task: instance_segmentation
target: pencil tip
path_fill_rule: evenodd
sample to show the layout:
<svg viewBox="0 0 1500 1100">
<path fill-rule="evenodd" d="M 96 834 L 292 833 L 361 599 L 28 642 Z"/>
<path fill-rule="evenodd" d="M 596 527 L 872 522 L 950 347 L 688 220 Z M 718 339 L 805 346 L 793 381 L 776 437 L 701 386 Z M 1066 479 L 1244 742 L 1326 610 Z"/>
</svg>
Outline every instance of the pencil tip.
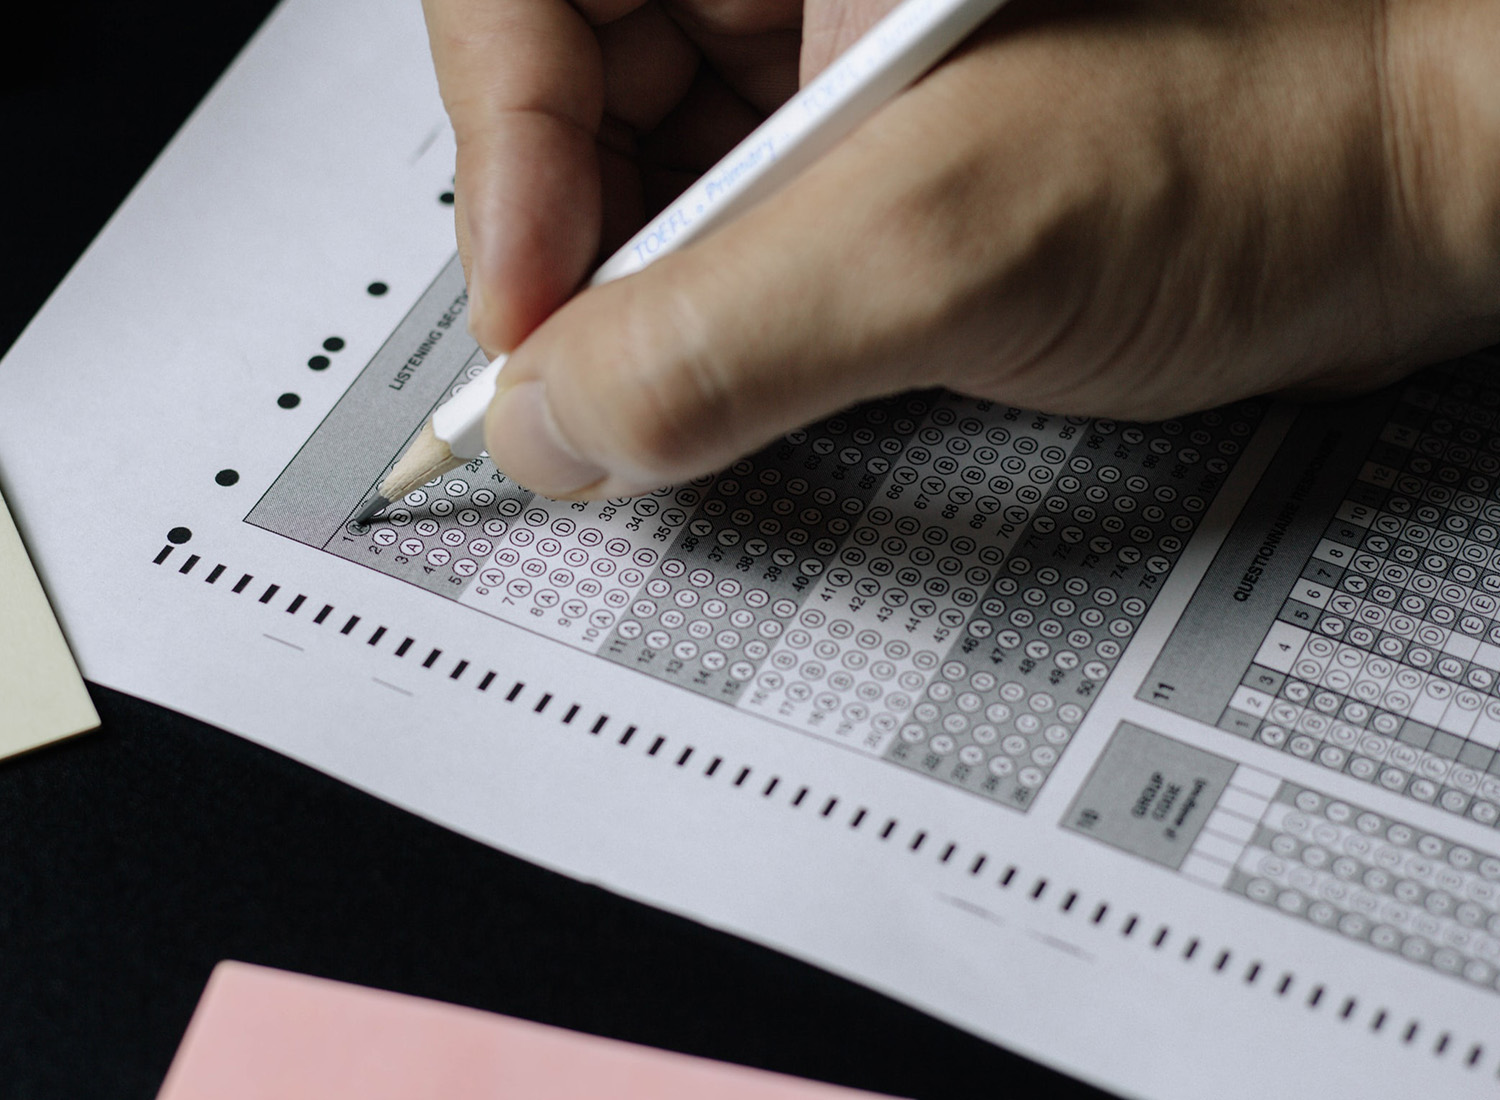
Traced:
<svg viewBox="0 0 1500 1100">
<path fill-rule="evenodd" d="M 354 522 L 359 525 L 366 525 L 380 512 L 390 505 L 391 501 L 381 495 L 377 494 L 354 516 Z"/>
</svg>

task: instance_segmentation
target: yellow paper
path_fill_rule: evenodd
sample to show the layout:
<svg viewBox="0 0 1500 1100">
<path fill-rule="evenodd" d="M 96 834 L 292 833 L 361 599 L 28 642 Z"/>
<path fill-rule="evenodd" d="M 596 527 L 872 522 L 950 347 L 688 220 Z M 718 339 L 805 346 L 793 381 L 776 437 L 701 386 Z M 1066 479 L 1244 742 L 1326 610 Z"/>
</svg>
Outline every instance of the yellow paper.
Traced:
<svg viewBox="0 0 1500 1100">
<path fill-rule="evenodd" d="M 13 755 L 97 727 L 100 722 L 4 501 L 0 497 L 0 757 Z"/>
</svg>

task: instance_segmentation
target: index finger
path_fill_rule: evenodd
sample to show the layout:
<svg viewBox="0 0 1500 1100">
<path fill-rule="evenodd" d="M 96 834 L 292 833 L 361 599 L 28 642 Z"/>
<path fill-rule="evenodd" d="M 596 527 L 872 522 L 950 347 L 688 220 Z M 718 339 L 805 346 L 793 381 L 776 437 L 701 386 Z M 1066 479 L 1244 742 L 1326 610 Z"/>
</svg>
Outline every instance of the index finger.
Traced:
<svg viewBox="0 0 1500 1100">
<path fill-rule="evenodd" d="M 603 75 L 598 41 L 581 12 L 563 0 L 424 0 L 424 9 L 440 90 L 457 138 L 457 206 L 470 290 L 470 326 L 483 348 L 493 353 L 512 348 L 569 295 L 592 262 L 599 242 L 601 197 L 595 137 L 603 114 Z M 628 11 L 642 0 L 595 0 L 603 12 Z"/>
</svg>

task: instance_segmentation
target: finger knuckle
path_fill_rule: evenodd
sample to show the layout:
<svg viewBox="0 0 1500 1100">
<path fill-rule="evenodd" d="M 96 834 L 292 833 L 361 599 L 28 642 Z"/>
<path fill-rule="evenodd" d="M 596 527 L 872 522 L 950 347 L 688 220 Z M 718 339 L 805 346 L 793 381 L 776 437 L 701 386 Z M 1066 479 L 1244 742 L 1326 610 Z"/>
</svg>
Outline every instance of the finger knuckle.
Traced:
<svg viewBox="0 0 1500 1100">
<path fill-rule="evenodd" d="M 776 28 L 787 20 L 787 5 L 782 3 L 767 3 L 763 0 L 692 0 L 694 2 L 674 4 L 674 8 L 680 17 L 708 32 L 720 34 L 741 34 L 761 32 Z"/>
</svg>

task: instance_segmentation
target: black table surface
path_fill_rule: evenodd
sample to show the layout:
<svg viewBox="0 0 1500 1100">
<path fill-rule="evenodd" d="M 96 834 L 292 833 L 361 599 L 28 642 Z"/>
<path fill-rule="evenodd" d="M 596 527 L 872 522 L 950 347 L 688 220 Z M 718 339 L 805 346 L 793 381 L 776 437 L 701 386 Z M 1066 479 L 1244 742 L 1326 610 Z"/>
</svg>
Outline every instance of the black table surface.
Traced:
<svg viewBox="0 0 1500 1100">
<path fill-rule="evenodd" d="M 118 692 L 92 688 L 104 726 L 95 733 L 0 764 L 0 1098 L 150 1097 L 155 1094 L 212 966 L 228 957 L 449 1001 L 627 1040 L 909 1097 L 1101 1097 L 1105 1096 L 890 999 L 764 948 L 549 872 L 437 827 L 233 735 Z M 0 186 L 0 347 L 7 347 L 272 6 L 269 0 L 76 0 L 66 5 L 33 5 L 0 18 L 0 128 L 8 159 Z"/>
</svg>

